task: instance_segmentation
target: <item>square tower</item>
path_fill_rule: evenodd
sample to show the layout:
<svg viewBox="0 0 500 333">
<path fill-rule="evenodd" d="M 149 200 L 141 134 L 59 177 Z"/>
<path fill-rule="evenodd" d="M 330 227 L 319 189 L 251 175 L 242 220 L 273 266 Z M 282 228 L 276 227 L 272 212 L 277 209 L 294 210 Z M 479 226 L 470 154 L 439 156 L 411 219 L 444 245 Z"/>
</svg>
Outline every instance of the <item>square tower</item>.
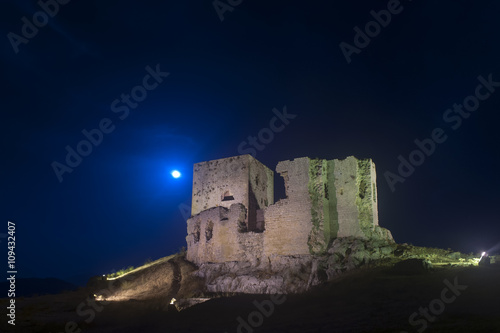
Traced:
<svg viewBox="0 0 500 333">
<path fill-rule="evenodd" d="M 257 225 L 257 211 L 266 207 L 274 203 L 274 172 L 261 163 L 249 154 L 197 163 L 193 168 L 193 181 L 192 208 L 191 212 L 192 216 L 211 208 L 220 206 L 228 208 L 233 204 L 239 203 L 243 204 L 247 210 L 246 223 L 248 231 L 262 231 L 263 226 Z"/>
</svg>

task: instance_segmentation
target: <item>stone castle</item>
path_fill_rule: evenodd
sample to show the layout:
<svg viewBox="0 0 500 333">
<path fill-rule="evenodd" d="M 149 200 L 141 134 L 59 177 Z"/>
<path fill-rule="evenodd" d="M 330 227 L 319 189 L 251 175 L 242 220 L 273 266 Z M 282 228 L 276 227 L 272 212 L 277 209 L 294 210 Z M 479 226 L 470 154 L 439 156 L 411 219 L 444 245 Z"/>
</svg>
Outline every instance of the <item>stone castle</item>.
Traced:
<svg viewBox="0 0 500 333">
<path fill-rule="evenodd" d="M 394 242 L 389 230 L 379 227 L 378 221 L 376 173 L 372 159 L 357 159 L 352 156 L 342 160 L 313 159 L 306 157 L 279 162 L 275 170 L 284 178 L 286 197 L 274 203 L 274 172 L 250 155 L 232 157 L 198 163 L 193 168 L 192 216 L 187 220 L 187 259 L 197 264 L 219 264 L 231 262 L 248 262 L 256 266 L 280 256 L 323 255 L 334 240 L 349 237 L 368 240 L 372 239 Z"/>
</svg>

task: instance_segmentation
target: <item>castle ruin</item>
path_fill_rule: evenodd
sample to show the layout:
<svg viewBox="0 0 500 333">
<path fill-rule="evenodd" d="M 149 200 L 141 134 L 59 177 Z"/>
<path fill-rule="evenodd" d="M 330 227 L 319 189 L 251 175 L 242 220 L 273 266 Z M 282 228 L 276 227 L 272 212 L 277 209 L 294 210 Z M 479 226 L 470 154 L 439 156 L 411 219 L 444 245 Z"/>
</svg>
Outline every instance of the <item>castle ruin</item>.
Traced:
<svg viewBox="0 0 500 333">
<path fill-rule="evenodd" d="M 279 162 L 275 170 L 284 178 L 286 197 L 274 203 L 274 172 L 250 155 L 242 155 L 198 163 L 193 167 L 192 217 L 187 220 L 187 259 L 199 265 L 206 263 L 249 262 L 256 265 L 277 256 L 316 255 L 324 254 L 334 239 L 348 237 L 393 241 L 390 231 L 378 226 L 377 193 L 375 165 L 371 159 L 357 159 L 351 156 L 341 160 L 312 159 L 305 157 Z"/>
</svg>

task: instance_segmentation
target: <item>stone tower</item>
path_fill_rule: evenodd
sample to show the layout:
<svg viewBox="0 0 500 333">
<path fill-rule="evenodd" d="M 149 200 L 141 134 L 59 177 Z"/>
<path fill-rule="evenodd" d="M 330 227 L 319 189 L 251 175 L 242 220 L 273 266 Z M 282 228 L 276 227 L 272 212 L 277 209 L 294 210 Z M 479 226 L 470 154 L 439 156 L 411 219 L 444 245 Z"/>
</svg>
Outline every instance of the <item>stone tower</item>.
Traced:
<svg viewBox="0 0 500 333">
<path fill-rule="evenodd" d="M 277 256 L 289 256 L 323 254 L 334 239 L 345 237 L 382 240 L 393 243 L 391 232 L 378 226 L 377 191 L 375 165 L 371 159 L 357 159 L 351 156 L 341 160 L 312 159 L 305 157 L 278 163 L 276 170 L 284 178 L 286 198 L 273 203 L 274 188 L 273 181 L 273 172 L 250 155 L 227 158 L 194 164 L 192 207 L 192 216 L 187 222 L 188 235 L 186 239 L 188 244 L 187 259 L 198 264 L 207 263 L 222 263 L 232 261 L 246 261 L 254 263 L 270 262 Z"/>
<path fill-rule="evenodd" d="M 247 211 L 246 223 L 249 230 L 256 231 L 258 230 L 263 231 L 262 218 L 258 211 L 274 203 L 274 172 L 261 163 L 250 155 L 242 155 L 233 157 L 198 163 L 193 166 L 193 181 L 192 208 L 191 212 L 192 216 L 210 208 L 217 207 L 224 207 L 229 208 L 232 204 L 239 203 L 246 207 Z"/>
</svg>

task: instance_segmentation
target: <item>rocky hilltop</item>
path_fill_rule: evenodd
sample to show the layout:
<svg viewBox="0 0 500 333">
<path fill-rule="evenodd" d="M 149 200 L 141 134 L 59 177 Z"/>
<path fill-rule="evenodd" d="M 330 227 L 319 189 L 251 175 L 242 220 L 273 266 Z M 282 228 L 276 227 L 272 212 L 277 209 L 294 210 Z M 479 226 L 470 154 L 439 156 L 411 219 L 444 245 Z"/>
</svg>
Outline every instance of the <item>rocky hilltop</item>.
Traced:
<svg viewBox="0 0 500 333">
<path fill-rule="evenodd" d="M 195 274 L 206 281 L 207 290 L 211 292 L 276 293 L 302 292 L 362 263 L 380 259 L 391 252 L 394 241 L 390 231 L 379 226 L 378 217 L 376 175 L 375 165 L 371 159 L 357 159 L 352 156 L 342 160 L 312 159 L 305 157 L 277 163 L 276 170 L 284 179 L 286 197 L 274 203 L 274 172 L 250 155 L 238 156 L 195 164 L 193 170 L 192 216 L 187 222 L 187 259 L 200 267 Z"/>
</svg>

